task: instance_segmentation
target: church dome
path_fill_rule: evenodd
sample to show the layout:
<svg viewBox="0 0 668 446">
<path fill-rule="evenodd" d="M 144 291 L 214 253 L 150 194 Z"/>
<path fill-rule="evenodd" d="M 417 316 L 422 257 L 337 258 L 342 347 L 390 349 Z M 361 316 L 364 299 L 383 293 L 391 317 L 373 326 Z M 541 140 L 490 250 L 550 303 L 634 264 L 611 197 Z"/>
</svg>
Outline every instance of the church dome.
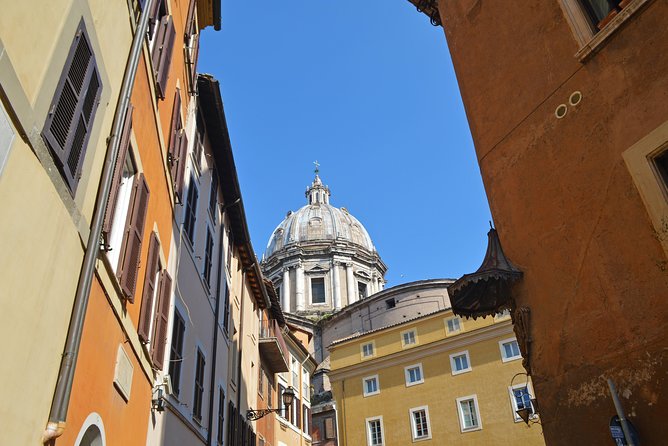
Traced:
<svg viewBox="0 0 668 446">
<path fill-rule="evenodd" d="M 327 243 L 338 243 L 355 245 L 371 252 L 375 252 L 375 248 L 367 231 L 361 223 L 344 208 L 338 208 L 329 204 L 330 191 L 328 187 L 323 185 L 317 173 L 314 182 L 306 189 L 307 204 L 295 212 L 289 212 L 285 218 L 272 233 L 264 257 L 268 258 L 277 252 L 292 245 L 299 245 Z"/>
</svg>

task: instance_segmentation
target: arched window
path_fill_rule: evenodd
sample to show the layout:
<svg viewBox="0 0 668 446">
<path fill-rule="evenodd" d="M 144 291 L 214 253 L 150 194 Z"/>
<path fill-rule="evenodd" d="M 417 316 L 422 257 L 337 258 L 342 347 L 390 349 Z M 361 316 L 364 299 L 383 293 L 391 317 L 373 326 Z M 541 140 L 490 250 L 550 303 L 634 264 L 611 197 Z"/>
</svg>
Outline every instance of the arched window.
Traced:
<svg viewBox="0 0 668 446">
<path fill-rule="evenodd" d="M 104 427 L 100 415 L 96 413 L 91 413 L 84 422 L 75 442 L 75 446 L 106 446 Z"/>
</svg>

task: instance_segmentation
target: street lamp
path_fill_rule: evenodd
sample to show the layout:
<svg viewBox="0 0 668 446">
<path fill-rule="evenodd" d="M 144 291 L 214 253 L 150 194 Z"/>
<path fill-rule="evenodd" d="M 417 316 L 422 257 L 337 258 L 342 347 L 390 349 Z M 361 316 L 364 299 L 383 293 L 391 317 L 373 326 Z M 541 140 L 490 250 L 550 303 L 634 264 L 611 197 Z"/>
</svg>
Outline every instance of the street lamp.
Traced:
<svg viewBox="0 0 668 446">
<path fill-rule="evenodd" d="M 282 408 L 265 408 L 267 409 L 251 410 L 253 409 L 247 411 L 247 420 L 252 421 L 257 420 L 273 412 L 279 412 Z M 290 386 L 283 391 L 282 397 L 282 401 L 284 406 L 289 409 L 294 401 L 295 393 L 294 389 Z"/>
</svg>

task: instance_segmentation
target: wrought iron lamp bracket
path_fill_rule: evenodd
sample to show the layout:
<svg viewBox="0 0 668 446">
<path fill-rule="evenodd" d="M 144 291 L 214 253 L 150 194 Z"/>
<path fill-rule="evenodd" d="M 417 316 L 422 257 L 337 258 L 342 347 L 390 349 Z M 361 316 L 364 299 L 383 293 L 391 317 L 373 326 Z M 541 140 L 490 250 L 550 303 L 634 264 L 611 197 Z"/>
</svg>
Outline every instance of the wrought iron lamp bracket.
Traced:
<svg viewBox="0 0 668 446">
<path fill-rule="evenodd" d="M 278 413 L 278 412 L 282 410 L 277 408 L 278 409 L 265 409 L 253 410 L 251 409 L 247 411 L 247 420 L 252 421 L 258 420 L 271 413 L 274 412 Z"/>
</svg>

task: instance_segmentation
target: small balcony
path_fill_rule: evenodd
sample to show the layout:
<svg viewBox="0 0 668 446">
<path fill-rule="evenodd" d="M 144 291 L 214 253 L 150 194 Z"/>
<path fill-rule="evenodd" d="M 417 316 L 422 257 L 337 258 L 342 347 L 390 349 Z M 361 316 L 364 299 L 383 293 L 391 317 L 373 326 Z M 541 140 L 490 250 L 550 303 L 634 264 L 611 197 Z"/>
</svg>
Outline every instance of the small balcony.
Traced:
<svg viewBox="0 0 668 446">
<path fill-rule="evenodd" d="M 261 326 L 259 344 L 259 349 L 262 361 L 275 373 L 286 372 L 290 370 L 286 359 L 287 352 L 287 348 L 278 324 L 273 320 L 263 320 Z"/>
</svg>

